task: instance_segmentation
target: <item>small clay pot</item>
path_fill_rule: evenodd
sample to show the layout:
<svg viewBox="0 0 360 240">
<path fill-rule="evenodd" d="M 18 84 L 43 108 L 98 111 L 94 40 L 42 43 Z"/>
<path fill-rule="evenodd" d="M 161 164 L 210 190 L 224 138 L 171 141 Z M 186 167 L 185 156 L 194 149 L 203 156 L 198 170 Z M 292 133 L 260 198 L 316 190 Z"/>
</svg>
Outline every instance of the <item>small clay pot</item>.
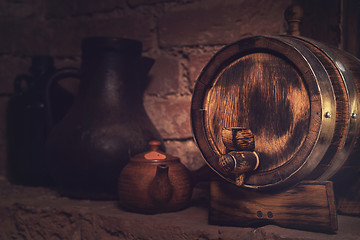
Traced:
<svg viewBox="0 0 360 240">
<path fill-rule="evenodd" d="M 178 160 L 180 159 L 164 153 L 159 150 L 161 143 L 158 141 L 152 141 L 149 143 L 151 151 L 144 153 L 135 155 L 122 171 L 119 178 L 118 189 L 120 206 L 127 210 L 140 213 L 152 214 L 156 213 L 177 211 L 187 207 L 191 198 L 192 192 L 192 185 L 190 171 Z"/>
</svg>

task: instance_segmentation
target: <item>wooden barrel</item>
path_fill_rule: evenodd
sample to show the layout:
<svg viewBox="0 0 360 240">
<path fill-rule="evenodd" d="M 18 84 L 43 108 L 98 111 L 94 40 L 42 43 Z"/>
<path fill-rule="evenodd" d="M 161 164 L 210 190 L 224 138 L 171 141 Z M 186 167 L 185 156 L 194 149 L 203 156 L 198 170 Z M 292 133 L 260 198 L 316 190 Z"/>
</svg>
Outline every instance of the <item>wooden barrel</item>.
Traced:
<svg viewBox="0 0 360 240">
<path fill-rule="evenodd" d="M 309 179 L 327 180 L 345 166 L 351 169 L 360 165 L 358 137 L 359 129 L 360 61 L 349 54 L 305 38 L 292 36 L 257 36 L 244 39 L 225 47 L 214 56 L 203 70 L 196 83 L 192 99 L 191 114 L 194 137 L 208 165 L 221 176 L 234 184 L 236 175 L 222 171 L 219 165 L 219 158 L 227 152 L 221 137 L 222 128 L 233 127 L 248 128 L 254 133 L 255 149 L 259 156 L 259 165 L 256 170 L 246 175 L 243 186 L 248 188 L 265 189 L 281 188 L 295 184 L 302 180 Z"/>
</svg>

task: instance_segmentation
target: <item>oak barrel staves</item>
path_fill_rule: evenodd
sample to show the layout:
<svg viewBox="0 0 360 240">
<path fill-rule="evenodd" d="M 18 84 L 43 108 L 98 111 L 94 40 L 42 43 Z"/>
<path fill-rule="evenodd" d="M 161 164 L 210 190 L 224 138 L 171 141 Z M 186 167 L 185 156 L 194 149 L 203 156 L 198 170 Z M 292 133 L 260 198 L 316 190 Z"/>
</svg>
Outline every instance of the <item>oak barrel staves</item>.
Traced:
<svg viewBox="0 0 360 240">
<path fill-rule="evenodd" d="M 226 148 L 221 138 L 221 130 L 225 127 L 241 127 L 248 128 L 253 132 L 255 140 L 255 150 L 259 155 L 260 161 L 258 169 L 245 178 L 244 187 L 262 189 L 280 188 L 293 185 L 304 179 L 314 179 L 327 180 L 346 165 L 360 166 L 355 159 L 359 156 L 356 141 L 359 135 L 359 122 L 358 117 L 360 84 L 360 62 L 356 58 L 308 39 L 292 36 L 258 36 L 243 39 L 224 48 L 214 56 L 203 70 L 197 81 L 194 91 L 191 110 L 193 131 L 197 143 L 210 167 L 227 180 L 234 183 L 236 177 L 230 173 L 222 172 L 218 162 L 219 157 L 226 153 Z"/>
</svg>

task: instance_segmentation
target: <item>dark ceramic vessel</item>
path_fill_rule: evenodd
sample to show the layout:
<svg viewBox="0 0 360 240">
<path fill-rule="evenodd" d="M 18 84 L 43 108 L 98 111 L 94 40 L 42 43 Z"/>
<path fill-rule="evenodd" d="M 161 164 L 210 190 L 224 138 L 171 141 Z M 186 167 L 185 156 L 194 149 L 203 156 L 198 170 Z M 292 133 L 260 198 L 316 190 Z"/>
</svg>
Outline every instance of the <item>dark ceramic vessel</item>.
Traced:
<svg viewBox="0 0 360 240">
<path fill-rule="evenodd" d="M 51 116 L 52 122 L 59 122 L 64 116 L 69 109 L 73 102 L 73 96 L 64 89 L 55 81 L 49 85 L 49 80 L 56 70 L 51 56 L 43 55 L 32 56 L 31 67 L 30 65 L 29 74 L 24 74 L 17 76 L 14 82 L 14 92 L 8 104 L 7 113 L 7 170 L 8 178 L 12 183 L 37 186 L 50 186 L 52 184 L 45 167 L 45 159 L 44 155 L 45 149 L 45 142 L 52 124 L 48 124 L 48 116 Z M 54 108 L 51 114 L 48 112 L 47 103 L 51 103 Z M 51 96 L 47 102 L 45 96 Z"/>
<path fill-rule="evenodd" d="M 89 38 L 82 41 L 82 63 L 80 73 L 80 82 L 79 91 L 74 103 L 68 114 L 54 129 L 49 137 L 47 150 L 49 162 L 49 168 L 53 176 L 65 195 L 76 198 L 93 199 L 117 199 L 117 182 L 120 170 L 129 162 L 130 156 L 146 151 L 150 140 L 156 139 L 161 140 L 160 136 L 147 115 L 143 105 L 143 94 L 149 80 L 147 74 L 153 63 L 153 59 L 141 57 L 142 43 L 134 40 L 111 38 Z M 60 73 L 53 77 L 62 77 Z"/>
</svg>

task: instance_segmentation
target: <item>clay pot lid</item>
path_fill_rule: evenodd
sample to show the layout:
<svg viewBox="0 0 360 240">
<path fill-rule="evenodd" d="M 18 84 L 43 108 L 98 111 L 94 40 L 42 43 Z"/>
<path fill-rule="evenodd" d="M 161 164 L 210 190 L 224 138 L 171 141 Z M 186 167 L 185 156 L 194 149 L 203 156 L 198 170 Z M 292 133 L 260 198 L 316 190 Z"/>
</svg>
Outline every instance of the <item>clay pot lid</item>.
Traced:
<svg viewBox="0 0 360 240">
<path fill-rule="evenodd" d="M 157 140 L 149 141 L 150 151 L 138 154 L 131 158 L 131 161 L 135 161 L 140 162 L 138 161 L 145 162 L 158 162 L 173 161 L 177 161 L 180 159 L 178 158 L 173 156 L 165 153 L 160 150 L 161 142 Z"/>
</svg>

